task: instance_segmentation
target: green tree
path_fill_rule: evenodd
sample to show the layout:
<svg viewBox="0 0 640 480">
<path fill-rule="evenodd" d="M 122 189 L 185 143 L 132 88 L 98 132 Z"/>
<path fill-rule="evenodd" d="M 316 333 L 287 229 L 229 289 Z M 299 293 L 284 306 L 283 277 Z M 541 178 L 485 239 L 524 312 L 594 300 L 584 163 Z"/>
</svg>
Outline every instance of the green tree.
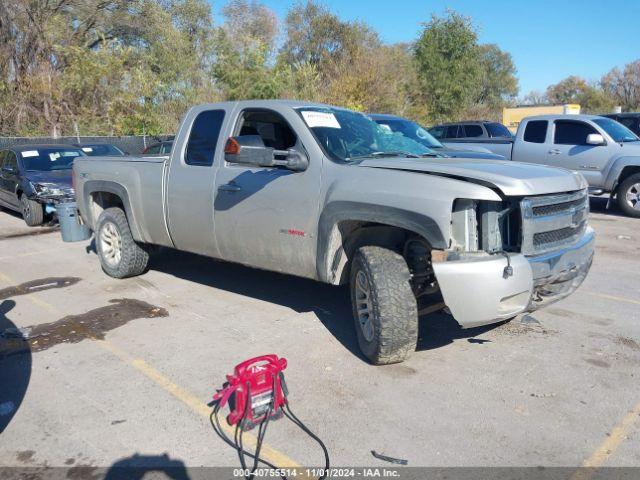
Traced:
<svg viewBox="0 0 640 480">
<path fill-rule="evenodd" d="M 586 113 L 602 113 L 611 110 L 614 104 L 613 98 L 606 93 L 599 85 L 590 83 L 579 77 L 575 76 L 571 76 L 553 85 L 548 87 L 546 93 L 546 97 L 551 104 L 561 105 L 564 104 L 577 104 L 581 105 L 581 110 Z"/>
<path fill-rule="evenodd" d="M 502 51 L 496 44 L 484 44 L 478 46 L 478 51 L 481 71 L 479 78 L 479 89 L 474 102 L 494 107 L 501 107 L 507 102 L 513 101 L 518 93 L 518 81 L 516 75 L 517 72 L 511 56 L 509 53 Z"/>
<path fill-rule="evenodd" d="M 606 95 L 611 98 L 614 104 L 622 107 L 624 111 L 636 111 L 640 109 L 640 59 L 626 65 L 621 69 L 616 67 L 603 76 L 600 83 Z"/>
<path fill-rule="evenodd" d="M 478 94 L 479 79 L 482 71 L 478 58 L 477 33 L 469 18 L 450 10 L 443 18 L 433 15 L 430 21 L 424 24 L 424 29 L 416 43 L 414 53 L 420 90 L 419 97 L 429 110 L 429 115 L 432 120 L 442 120 L 457 117 Z"/>
</svg>

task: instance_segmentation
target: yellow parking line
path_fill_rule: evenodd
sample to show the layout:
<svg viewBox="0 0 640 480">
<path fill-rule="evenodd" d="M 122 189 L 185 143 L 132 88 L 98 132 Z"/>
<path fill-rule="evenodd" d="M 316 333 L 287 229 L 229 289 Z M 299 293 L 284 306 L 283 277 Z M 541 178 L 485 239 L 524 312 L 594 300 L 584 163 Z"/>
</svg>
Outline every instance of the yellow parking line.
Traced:
<svg viewBox="0 0 640 480">
<path fill-rule="evenodd" d="M 173 382 L 142 359 L 131 358 L 128 354 L 109 342 L 102 340 L 97 340 L 98 345 L 111 353 L 125 363 L 136 369 L 163 389 L 186 405 L 193 411 L 207 418 L 210 418 L 211 408 L 204 403 L 196 396 Z M 263 443 L 261 450 L 261 456 L 270 462 L 280 467 L 299 467 L 297 463 L 286 455 Z M 245 432 L 243 436 L 243 443 L 250 449 L 255 449 L 256 445 L 256 437 Z M 235 428 L 222 421 L 221 426 L 229 436 L 233 436 Z"/>
<path fill-rule="evenodd" d="M 631 299 L 612 295 L 595 292 L 589 291 L 585 292 L 584 293 L 605 299 L 622 302 L 630 303 L 638 305 L 640 305 L 640 300 Z"/>
<path fill-rule="evenodd" d="M 142 359 L 134 358 L 108 341 L 93 338 L 96 344 L 113 355 L 117 358 L 140 372 L 161 388 L 176 398 L 192 410 L 208 419 L 212 409 L 202 402 L 200 398 L 176 384 Z M 279 467 L 299 467 L 299 464 L 284 454 L 264 443 L 261 448 L 261 457 Z M 56 307 L 45 301 L 31 295 L 25 297 L 36 305 L 56 315 L 64 315 Z M 243 435 L 243 444 L 250 450 L 255 448 L 257 444 L 256 437 L 246 431 Z M 236 427 L 230 426 L 222 421 L 221 426 L 229 436 L 233 436 Z M 9 276 L 0 272 L 0 278 L 9 282 L 13 281 Z"/>
<path fill-rule="evenodd" d="M 627 437 L 630 431 L 640 419 L 640 402 L 634 408 L 625 415 L 620 423 L 614 427 L 610 434 L 590 456 L 584 460 L 582 467 L 590 470 L 578 470 L 571 478 L 571 480 L 586 480 L 592 477 L 596 469 L 602 466 Z"/>
<path fill-rule="evenodd" d="M 625 415 L 620 423 L 612 430 L 610 434 L 583 464 L 584 467 L 600 467 L 620 445 L 627 436 L 630 430 L 640 418 L 640 402 L 634 408 Z"/>
</svg>

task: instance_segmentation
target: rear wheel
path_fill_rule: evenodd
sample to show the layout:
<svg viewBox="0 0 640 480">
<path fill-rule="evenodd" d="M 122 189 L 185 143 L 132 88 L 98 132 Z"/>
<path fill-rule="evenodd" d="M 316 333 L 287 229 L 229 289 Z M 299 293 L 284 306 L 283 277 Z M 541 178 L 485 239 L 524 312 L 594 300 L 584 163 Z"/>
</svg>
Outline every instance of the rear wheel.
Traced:
<svg viewBox="0 0 640 480">
<path fill-rule="evenodd" d="M 24 194 L 20 197 L 21 207 L 21 211 L 23 218 L 28 226 L 38 226 L 42 224 L 44 220 L 44 213 L 43 206 L 39 203 L 28 198 Z"/>
<path fill-rule="evenodd" d="M 96 227 L 96 246 L 103 270 L 110 276 L 116 278 L 124 278 L 139 275 L 146 270 L 150 256 L 143 245 L 136 242 L 133 238 L 125 213 L 119 208 L 113 207 L 103 211 L 99 217 Z"/>
<path fill-rule="evenodd" d="M 633 217 L 640 218 L 640 173 L 629 176 L 619 186 L 617 190 L 617 201 L 620 208 L 626 215 Z"/>
<path fill-rule="evenodd" d="M 368 246 L 359 248 L 353 260 L 350 273 L 350 284 L 353 313 L 359 346 L 366 357 L 376 365 L 397 363 L 405 360 L 416 349 L 418 330 L 418 317 L 416 300 L 411 287 L 409 270 L 403 257 L 394 251 L 379 247 Z"/>
</svg>

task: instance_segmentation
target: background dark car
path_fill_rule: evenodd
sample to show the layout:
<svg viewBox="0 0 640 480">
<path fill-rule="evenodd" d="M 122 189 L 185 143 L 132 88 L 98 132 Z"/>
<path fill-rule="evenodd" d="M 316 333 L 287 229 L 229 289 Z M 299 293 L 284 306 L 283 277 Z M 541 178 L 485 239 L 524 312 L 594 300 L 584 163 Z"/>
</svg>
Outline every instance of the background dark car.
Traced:
<svg viewBox="0 0 640 480">
<path fill-rule="evenodd" d="M 77 147 L 81 148 L 85 155 L 92 156 L 124 156 L 128 154 L 119 148 L 114 145 L 105 143 L 93 143 L 91 144 L 76 144 Z"/>
<path fill-rule="evenodd" d="M 74 159 L 84 154 L 80 148 L 69 145 L 19 145 L 0 150 L 0 205 L 21 213 L 27 225 L 34 226 L 42 224 L 46 213 L 54 212 L 56 203 L 67 198 L 71 198 L 74 194 L 71 177 L 72 168 Z"/>
<path fill-rule="evenodd" d="M 163 141 L 149 146 L 142 151 L 143 155 L 169 155 L 174 141 Z"/>
<path fill-rule="evenodd" d="M 636 112 L 632 113 L 629 113 L 605 114 L 604 113 L 603 117 L 607 117 L 617 121 L 626 127 L 640 137 L 640 112 Z"/>
<path fill-rule="evenodd" d="M 435 138 L 425 129 L 417 123 L 405 118 L 387 114 L 370 114 L 369 117 L 377 123 L 394 132 L 398 132 L 427 147 L 437 153 L 451 157 L 476 158 L 498 160 L 504 160 L 504 157 L 493 153 L 486 149 L 469 149 L 449 147 L 445 146 Z"/>
<path fill-rule="evenodd" d="M 467 121 L 463 122 L 447 123 L 432 127 L 428 130 L 433 136 L 439 140 L 460 139 L 487 139 L 492 138 L 499 139 L 512 138 L 513 136 L 509 130 L 503 125 L 497 122 L 483 121 Z"/>
</svg>

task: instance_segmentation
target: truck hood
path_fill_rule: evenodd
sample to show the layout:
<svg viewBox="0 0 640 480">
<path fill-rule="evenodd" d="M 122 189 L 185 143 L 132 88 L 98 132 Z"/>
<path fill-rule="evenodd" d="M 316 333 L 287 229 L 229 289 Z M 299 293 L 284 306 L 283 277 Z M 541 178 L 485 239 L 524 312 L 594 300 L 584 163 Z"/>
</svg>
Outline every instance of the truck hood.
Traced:
<svg viewBox="0 0 640 480">
<path fill-rule="evenodd" d="M 518 162 L 494 160 L 478 160 L 463 158 L 421 158 L 417 159 L 400 157 L 366 159 L 356 165 L 361 167 L 400 170 L 454 177 L 498 188 L 505 196 L 522 196 L 547 194 L 579 190 L 588 186 L 581 174 L 559 168 Z"/>
</svg>

